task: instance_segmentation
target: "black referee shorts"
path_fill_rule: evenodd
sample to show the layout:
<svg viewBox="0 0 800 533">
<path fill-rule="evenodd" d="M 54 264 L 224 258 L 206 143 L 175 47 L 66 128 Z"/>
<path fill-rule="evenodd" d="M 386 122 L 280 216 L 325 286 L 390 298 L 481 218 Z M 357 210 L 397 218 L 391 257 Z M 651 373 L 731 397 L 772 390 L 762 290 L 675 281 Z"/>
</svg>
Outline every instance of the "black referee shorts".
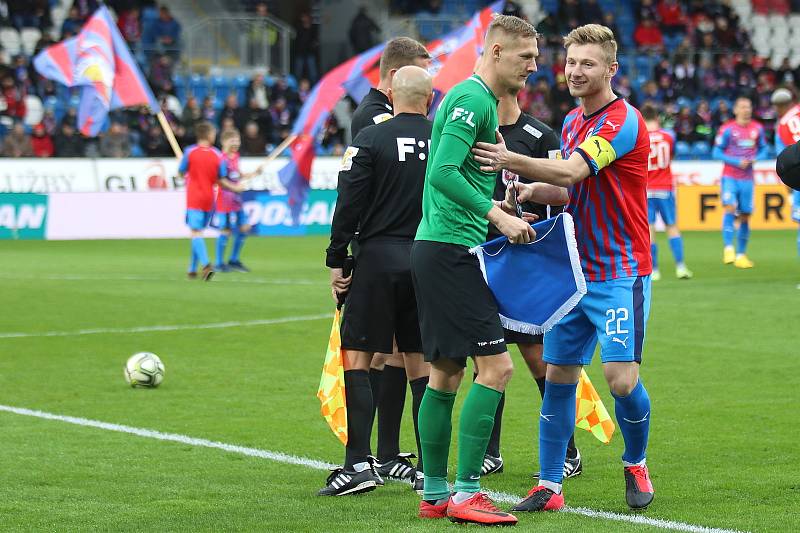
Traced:
<svg viewBox="0 0 800 533">
<path fill-rule="evenodd" d="M 481 273 L 478 260 L 465 246 L 429 241 L 415 241 L 411 255 L 412 271 L 419 312 L 425 360 L 432 362 L 444 358 L 452 359 L 465 367 L 467 357 L 494 355 L 507 351 L 496 303 Z"/>
<path fill-rule="evenodd" d="M 422 346 L 416 300 L 411 276 L 410 257 L 413 240 L 375 238 L 360 244 L 352 281 L 346 300 L 341 327 L 342 348 L 367 352 L 393 353 L 393 338 L 400 352 L 422 352 Z"/>
</svg>

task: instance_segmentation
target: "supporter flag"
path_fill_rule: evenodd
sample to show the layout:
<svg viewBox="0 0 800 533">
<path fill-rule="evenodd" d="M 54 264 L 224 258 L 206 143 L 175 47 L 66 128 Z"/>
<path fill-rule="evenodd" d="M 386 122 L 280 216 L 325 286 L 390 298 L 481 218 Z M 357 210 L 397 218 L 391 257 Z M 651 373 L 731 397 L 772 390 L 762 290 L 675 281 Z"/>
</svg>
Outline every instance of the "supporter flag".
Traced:
<svg viewBox="0 0 800 533">
<path fill-rule="evenodd" d="M 310 184 L 311 169 L 313 162 L 317 137 L 334 107 L 345 94 L 345 84 L 364 75 L 366 69 L 370 68 L 381 54 L 384 44 L 380 44 L 354 57 L 325 74 L 314 87 L 302 107 L 291 133 L 296 138 L 291 145 L 291 160 L 278 173 L 282 185 L 286 188 L 292 212 L 293 224 L 298 225 Z"/>
<path fill-rule="evenodd" d="M 589 431 L 599 440 L 605 444 L 609 443 L 615 430 L 615 425 L 603 403 L 585 371 L 582 369 L 577 387 L 576 402 L 576 427 Z"/>
<path fill-rule="evenodd" d="M 512 244 L 503 236 L 473 248 L 469 251 L 478 257 L 484 277 L 497 302 L 502 324 L 508 329 L 530 334 L 541 334 L 547 331 L 575 307 L 587 290 L 575 239 L 573 218 L 567 212 L 533 225 L 537 235 L 536 241 L 526 244 Z"/>
<path fill-rule="evenodd" d="M 153 112 L 159 111 L 159 105 L 106 7 L 102 5 L 91 17 L 76 36 L 46 48 L 35 57 L 33 63 L 37 71 L 44 77 L 71 87 L 82 87 L 78 116 L 78 127 L 85 136 L 96 136 L 100 131 L 110 109 L 148 104 Z"/>
<path fill-rule="evenodd" d="M 340 311 L 337 307 L 334 317 L 328 346 L 317 396 L 321 403 L 321 413 L 333 432 L 342 443 L 346 446 L 348 439 L 347 418 L 343 363 L 343 356 L 341 348 L 340 329 Z"/>
</svg>

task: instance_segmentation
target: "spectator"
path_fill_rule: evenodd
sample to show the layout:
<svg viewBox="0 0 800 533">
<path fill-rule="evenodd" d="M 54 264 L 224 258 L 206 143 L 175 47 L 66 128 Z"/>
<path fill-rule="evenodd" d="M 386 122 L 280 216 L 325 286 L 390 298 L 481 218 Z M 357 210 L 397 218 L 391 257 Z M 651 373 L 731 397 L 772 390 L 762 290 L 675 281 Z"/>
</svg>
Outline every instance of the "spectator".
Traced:
<svg viewBox="0 0 800 533">
<path fill-rule="evenodd" d="M 256 122 L 251 121 L 246 123 L 243 136 L 242 135 L 241 152 L 242 156 L 263 156 L 266 152 L 266 141 L 264 136 L 262 135 Z"/>
<path fill-rule="evenodd" d="M 571 19 L 574 19 L 580 11 L 580 6 L 578 0 L 565 0 L 560 3 L 556 16 L 559 30 L 559 33 L 566 34 L 571 24 Z"/>
<path fill-rule="evenodd" d="M 635 107 L 639 105 L 629 77 L 624 75 L 618 75 L 611 81 L 615 81 L 614 93 L 626 99 L 629 103 Z"/>
<path fill-rule="evenodd" d="M 658 16 L 657 8 L 653 0 L 641 0 L 636 10 L 636 16 L 637 22 L 641 24 L 645 20 L 657 20 Z"/>
<path fill-rule="evenodd" d="M 264 82 L 264 76 L 261 74 L 257 74 L 252 79 L 247 89 L 247 98 L 248 102 L 255 99 L 259 108 L 266 110 L 269 106 L 269 91 Z"/>
<path fill-rule="evenodd" d="M 718 130 L 721 125 L 727 122 L 733 118 L 733 114 L 729 105 L 726 100 L 720 100 L 718 103 L 717 109 L 712 112 L 712 127 L 715 131 Z"/>
<path fill-rule="evenodd" d="M 52 138 L 57 132 L 58 125 L 53 108 L 45 108 L 43 116 L 41 123 L 45 128 L 46 134 Z"/>
<path fill-rule="evenodd" d="M 526 16 L 521 7 L 518 3 L 513 0 L 507 0 L 505 3 L 502 14 L 507 15 L 513 16 L 524 19 L 524 20 L 528 20 L 527 16 Z"/>
<path fill-rule="evenodd" d="M 16 86 L 14 79 L 11 75 L 5 75 L 0 83 L 0 109 L 5 108 L 0 113 L 9 117 L 20 120 L 24 119 L 26 112 L 26 107 L 23 94 Z M 5 104 L 3 107 L 3 101 Z"/>
<path fill-rule="evenodd" d="M 788 57 L 784 57 L 780 66 L 776 72 L 776 80 L 775 80 L 778 85 L 797 85 L 794 71 L 792 68 Z"/>
<path fill-rule="evenodd" d="M 174 155 L 163 132 L 159 126 L 154 124 L 147 131 L 143 133 L 143 149 L 146 155 L 150 157 L 168 157 Z"/>
<path fill-rule="evenodd" d="M 328 118 L 325 124 L 323 138 L 321 143 L 323 148 L 327 149 L 329 153 L 332 153 L 335 144 L 344 144 L 344 130 L 341 129 L 335 115 L 331 114 Z"/>
<path fill-rule="evenodd" d="M 74 0 L 72 7 L 76 8 L 81 19 L 84 21 L 90 17 L 98 8 L 99 4 L 97 0 Z"/>
<path fill-rule="evenodd" d="M 271 72 L 278 72 L 277 68 L 280 56 L 278 46 L 278 32 L 275 26 L 271 21 L 267 4 L 264 2 L 259 2 L 256 6 L 254 16 L 251 22 L 248 37 L 250 52 L 250 61 L 252 65 L 267 65 Z"/>
<path fill-rule="evenodd" d="M 740 48 L 744 43 L 739 41 L 739 36 L 737 31 L 731 27 L 728 20 L 722 17 L 717 17 L 715 24 L 715 29 L 713 34 L 718 47 L 726 49 L 733 49 Z"/>
<path fill-rule="evenodd" d="M 702 98 L 698 103 L 695 115 L 695 136 L 696 140 L 708 143 L 710 145 L 713 139 L 713 133 L 712 124 L 713 120 L 708 101 Z"/>
<path fill-rule="evenodd" d="M 369 49 L 377 43 L 377 36 L 381 31 L 379 26 L 371 19 L 367 13 L 366 7 L 362 6 L 352 21 L 349 30 L 349 37 L 351 45 L 355 54 L 361 53 Z"/>
<path fill-rule="evenodd" d="M 203 101 L 201 110 L 202 114 L 202 120 L 207 121 L 213 123 L 217 123 L 217 112 L 214 107 L 211 97 L 206 96 Z"/>
<path fill-rule="evenodd" d="M 544 45 L 556 47 L 561 44 L 561 39 L 558 21 L 554 15 L 550 13 L 546 13 L 546 15 L 536 26 L 537 29 L 544 38 Z"/>
<path fill-rule="evenodd" d="M 4 139 L 0 153 L 3 157 L 10 157 L 14 158 L 25 157 L 33 157 L 33 150 L 30 136 L 26 134 L 23 122 L 15 122 L 11 130 Z"/>
<path fill-rule="evenodd" d="M 237 95 L 234 93 L 230 93 L 225 100 L 225 104 L 219 115 L 220 125 L 225 118 L 231 118 L 235 125 L 235 127 L 241 131 L 243 129 L 246 119 L 246 111 L 240 108 Z"/>
<path fill-rule="evenodd" d="M 271 116 L 268 110 L 260 108 L 256 99 L 252 97 L 248 103 L 248 107 L 243 110 L 242 116 L 242 120 L 245 125 L 250 122 L 254 122 L 258 125 L 259 131 L 265 138 L 271 138 L 272 134 L 272 127 Z"/>
<path fill-rule="evenodd" d="M 17 87 L 20 89 L 21 94 L 27 94 L 34 91 L 33 83 L 36 73 L 28 63 L 26 55 L 20 54 L 14 57 L 14 63 L 12 67 Z"/>
<path fill-rule="evenodd" d="M 61 40 L 77 34 L 83 25 L 85 19 L 81 17 L 77 6 L 73 5 L 68 11 L 68 15 L 64 20 L 61 27 Z"/>
<path fill-rule="evenodd" d="M 555 76 L 556 83 L 555 87 L 551 91 L 551 100 L 555 109 L 552 124 L 553 128 L 560 131 L 564 119 L 573 107 L 575 107 L 576 101 L 574 97 L 570 94 L 564 73 L 563 71 Z"/>
<path fill-rule="evenodd" d="M 311 92 L 311 83 L 309 79 L 304 78 L 299 81 L 298 88 L 298 92 L 297 96 L 300 103 L 300 105 L 304 104 Z"/>
<path fill-rule="evenodd" d="M 102 157 L 121 158 L 126 158 L 131 156 L 131 150 L 130 139 L 127 131 L 127 127 L 117 122 L 112 122 L 108 131 L 100 137 L 100 141 L 99 152 Z"/>
<path fill-rule="evenodd" d="M 661 0 L 657 7 L 657 11 L 660 22 L 660 26 L 665 34 L 671 37 L 681 33 L 684 33 L 687 21 L 681 3 L 676 0 Z"/>
<path fill-rule="evenodd" d="M 204 119 L 202 110 L 199 105 L 196 98 L 193 96 L 189 96 L 183 109 L 181 117 L 181 123 L 188 131 L 192 131 L 197 123 Z"/>
<path fill-rule="evenodd" d="M 602 9 L 596 0 L 582 0 L 580 9 L 581 15 L 581 21 L 584 23 L 593 23 L 598 24 L 602 22 L 603 18 L 603 11 Z"/>
<path fill-rule="evenodd" d="M 540 79 L 535 85 L 530 94 L 529 114 L 546 124 L 552 124 L 553 118 L 553 109 L 548 81 Z"/>
<path fill-rule="evenodd" d="M 676 140 L 688 143 L 695 141 L 695 122 L 690 109 L 688 106 L 682 106 L 675 120 L 674 129 L 676 136 Z"/>
<path fill-rule="evenodd" d="M 654 19 L 646 18 L 637 26 L 634 32 L 634 40 L 639 47 L 653 51 L 660 52 L 663 48 L 664 43 L 662 33 L 655 23 Z"/>
<path fill-rule="evenodd" d="M 658 86 L 655 81 L 649 80 L 642 85 L 641 90 L 641 97 L 638 99 L 643 103 L 651 103 L 659 107 L 658 104 L 663 104 L 663 97 L 659 90 Z"/>
<path fill-rule="evenodd" d="M 159 10 L 159 18 L 155 21 L 154 28 L 155 39 L 161 51 L 169 55 L 174 59 L 177 59 L 179 52 L 179 42 L 181 29 L 179 23 L 173 18 L 169 9 L 166 5 L 162 5 Z"/>
<path fill-rule="evenodd" d="M 274 127 L 279 130 L 284 129 L 291 129 L 293 119 L 291 111 L 288 109 L 286 100 L 283 98 L 278 98 L 270 108 L 271 121 Z"/>
<path fill-rule="evenodd" d="M 675 65 L 674 70 L 674 75 L 673 79 L 676 89 L 679 93 L 691 98 L 695 96 L 697 92 L 697 75 L 695 65 L 687 59 L 683 59 L 683 61 Z"/>
<path fill-rule="evenodd" d="M 314 83 L 318 78 L 318 71 L 317 66 L 319 54 L 319 43 L 318 26 L 312 23 L 311 17 L 309 13 L 305 12 L 301 14 L 299 24 L 295 29 L 296 33 L 293 47 L 294 57 L 294 75 L 298 78 L 307 77 Z"/>
<path fill-rule="evenodd" d="M 35 157 L 53 157 L 55 150 L 52 138 L 48 133 L 46 127 L 42 122 L 34 126 L 31 141 L 32 152 Z"/>
<path fill-rule="evenodd" d="M 133 49 L 135 48 L 141 38 L 141 26 L 139 18 L 139 12 L 138 7 L 134 6 L 129 9 L 121 12 L 117 24 L 121 34 L 129 46 Z"/>
<path fill-rule="evenodd" d="M 173 63 L 169 56 L 165 54 L 158 56 L 157 57 L 151 66 L 150 79 L 151 86 L 156 89 L 156 92 L 163 90 L 166 85 L 171 84 L 171 81 L 173 73 Z"/>
<path fill-rule="evenodd" d="M 622 39 L 619 31 L 616 24 L 616 19 L 614 13 L 609 11 L 602 14 L 602 24 L 609 28 L 613 33 L 617 41 L 618 45 L 618 51 L 622 51 Z"/>
<path fill-rule="evenodd" d="M 270 97 L 271 102 L 281 98 L 285 99 L 289 103 L 296 100 L 296 96 L 293 90 L 289 87 L 285 78 L 281 77 L 275 80 L 275 82 L 271 90 Z"/>
</svg>

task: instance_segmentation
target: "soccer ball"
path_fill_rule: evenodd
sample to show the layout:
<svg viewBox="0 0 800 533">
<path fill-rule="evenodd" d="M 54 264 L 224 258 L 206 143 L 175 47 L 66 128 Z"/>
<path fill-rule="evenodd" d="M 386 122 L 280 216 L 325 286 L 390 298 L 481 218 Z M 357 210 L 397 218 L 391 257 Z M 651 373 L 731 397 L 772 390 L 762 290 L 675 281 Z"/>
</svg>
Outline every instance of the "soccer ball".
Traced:
<svg viewBox="0 0 800 533">
<path fill-rule="evenodd" d="M 164 364 L 158 356 L 152 353 L 146 352 L 141 352 L 135 354 L 128 359 L 124 369 L 124 376 L 127 383 L 134 387 L 140 387 L 153 388 L 159 386 L 163 380 L 165 371 Z"/>
</svg>

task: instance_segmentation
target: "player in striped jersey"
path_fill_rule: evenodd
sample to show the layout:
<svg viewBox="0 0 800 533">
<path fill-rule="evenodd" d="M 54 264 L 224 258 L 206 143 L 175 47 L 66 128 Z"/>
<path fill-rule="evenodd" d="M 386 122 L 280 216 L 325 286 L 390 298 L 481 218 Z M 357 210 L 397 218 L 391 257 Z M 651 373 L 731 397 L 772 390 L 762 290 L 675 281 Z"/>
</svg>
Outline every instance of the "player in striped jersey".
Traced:
<svg viewBox="0 0 800 533">
<path fill-rule="evenodd" d="M 617 45 L 611 29 L 591 23 L 574 29 L 565 39 L 567 58 L 565 70 L 571 95 L 580 99 L 580 106 L 568 114 L 563 125 L 561 142 L 562 160 L 531 158 L 508 151 L 498 133 L 499 144 L 478 143 L 473 152 L 485 171 L 507 169 L 520 175 L 533 176 L 539 181 L 570 188 L 570 199 L 566 211 L 574 217 L 577 242 L 588 291 L 579 304 L 544 336 L 544 361 L 548 363 L 545 392 L 539 420 L 540 481 L 512 511 L 545 511 L 563 508 L 562 479 L 568 440 L 575 424 L 576 388 L 581 367 L 590 363 L 599 340 L 605 376 L 615 400 L 615 415 L 626 445 L 622 456 L 626 501 L 632 509 L 643 509 L 651 503 L 654 492 L 645 461 L 650 419 L 650 399 L 638 376 L 650 303 L 651 263 L 646 191 L 649 139 L 641 113 L 612 91 L 611 81 L 619 66 L 616 60 Z M 527 201 L 533 192 L 532 185 L 519 184 L 519 201 Z"/>
<path fill-rule="evenodd" d="M 676 218 L 675 189 L 674 178 L 670 167 L 675 144 L 675 139 L 673 133 L 661 128 L 657 109 L 651 105 L 645 105 L 642 109 L 642 114 L 649 134 L 650 148 L 647 189 L 648 203 L 648 216 L 650 227 L 651 253 L 653 264 L 652 281 L 660 281 L 660 273 L 658 269 L 658 251 L 655 235 L 655 226 L 656 218 L 660 215 L 665 225 L 669 239 L 669 244 L 676 263 L 676 276 L 680 279 L 691 279 L 692 273 L 684 263 L 682 237 L 677 227 Z"/>
<path fill-rule="evenodd" d="M 775 144 L 776 154 L 780 154 L 785 148 L 794 144 L 800 141 L 800 104 L 796 104 L 792 93 L 787 89 L 782 88 L 775 91 L 771 98 L 771 102 L 775 108 L 779 119 L 776 127 L 775 138 Z M 800 225 L 800 191 L 794 191 L 792 197 L 792 219 Z M 800 226 L 798 229 L 797 242 L 798 253 L 800 256 Z M 800 284 L 796 287 L 800 290 Z"/>
</svg>

